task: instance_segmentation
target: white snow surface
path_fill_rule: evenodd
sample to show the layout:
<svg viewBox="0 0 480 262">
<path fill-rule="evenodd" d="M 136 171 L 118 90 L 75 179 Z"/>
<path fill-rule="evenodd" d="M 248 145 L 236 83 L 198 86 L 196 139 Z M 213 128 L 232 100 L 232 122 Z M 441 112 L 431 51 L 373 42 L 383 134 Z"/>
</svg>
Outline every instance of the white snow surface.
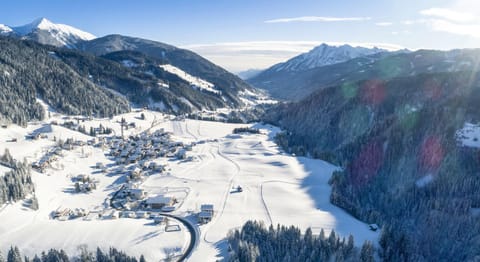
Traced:
<svg viewBox="0 0 480 262">
<path fill-rule="evenodd" d="M 9 27 L 3 24 L 0 24 L 0 35 L 4 34 L 8 34 L 12 32 L 13 30 Z"/>
<path fill-rule="evenodd" d="M 130 60 L 123 60 L 121 61 L 124 66 L 130 68 L 138 66 L 136 63 Z"/>
<path fill-rule="evenodd" d="M 456 139 L 459 144 L 463 146 L 469 147 L 480 148 L 480 125 L 476 124 L 469 123 L 465 123 L 463 128 L 459 130 L 456 131 Z"/>
<path fill-rule="evenodd" d="M 91 40 L 97 38 L 94 35 L 68 25 L 62 24 L 56 24 L 52 22 L 45 18 L 41 18 L 35 20 L 31 23 L 21 26 L 11 28 L 15 32 L 21 36 L 24 36 L 29 34 L 36 30 L 41 30 L 48 31 L 56 40 L 65 45 L 70 45 L 80 40 Z"/>
<path fill-rule="evenodd" d="M 205 90 L 211 92 L 219 94 L 221 92 L 218 90 L 216 90 L 214 84 L 211 83 L 205 80 L 198 77 L 193 76 L 187 73 L 181 69 L 169 64 L 164 64 L 166 65 L 159 65 L 162 69 L 170 73 L 174 74 L 178 76 L 189 83 L 192 87 L 193 88 L 197 88 Z"/>
<path fill-rule="evenodd" d="M 183 161 L 160 158 L 154 161 L 168 164 L 167 175 L 149 175 L 141 186 L 152 196 L 166 191 L 172 194 L 183 194 L 182 201 L 172 214 L 194 219 L 202 204 L 213 204 L 215 211 L 213 219 L 210 223 L 199 226 L 201 240 L 188 261 L 211 261 L 228 256 L 225 238 L 229 231 L 241 227 L 247 220 L 259 220 L 269 224 L 295 225 L 304 230 L 310 226 L 316 234 L 323 228 L 328 233 L 333 229 L 342 236 L 354 235 L 356 244 L 360 245 L 366 240 L 377 241 L 379 233 L 370 231 L 365 223 L 357 220 L 344 211 L 329 202 L 330 188 L 328 181 L 332 172 L 339 168 L 323 161 L 291 156 L 281 151 L 272 140 L 279 129 L 273 126 L 256 124 L 231 124 L 207 121 L 187 120 L 175 121 L 174 117 L 157 112 L 143 110 L 146 120 L 140 120 L 139 116 L 141 112 L 137 111 L 117 116 L 112 119 L 95 119 L 82 122 L 87 130 L 100 124 L 113 129 L 114 133 L 120 134 L 119 120 L 124 117 L 128 123 L 135 122 L 137 127 L 125 130 L 125 136 L 148 130 L 153 131 L 161 128 L 172 133 L 172 140 L 197 143 L 187 154 L 195 160 Z M 58 208 L 84 208 L 92 212 L 107 213 L 112 211 L 106 208 L 109 196 L 119 187 L 122 180 L 117 176 L 110 176 L 97 172 L 93 166 L 98 162 L 114 164 L 112 159 L 107 158 L 101 148 L 84 146 L 71 151 L 64 151 L 64 156 L 57 161 L 54 169 L 47 169 L 46 173 L 32 173 L 40 208 L 37 212 L 24 208 L 21 201 L 0 209 L 0 240 L 0 250 L 5 251 L 12 245 L 16 245 L 27 255 L 54 248 L 62 248 L 72 255 L 78 254 L 78 247 L 86 244 L 91 250 L 99 246 L 105 249 L 113 246 L 135 256 L 144 255 L 149 262 L 165 259 L 167 250 L 184 250 L 191 239 L 185 227 L 179 232 L 164 232 L 161 227 L 152 225 L 151 220 L 126 218 L 58 221 L 49 218 L 50 213 Z M 31 162 L 38 160 L 44 152 L 54 145 L 53 137 L 65 139 L 71 137 L 86 141 L 91 137 L 53 124 L 47 139 L 25 140 L 25 135 L 45 126 L 47 121 L 37 123 L 31 123 L 25 128 L 14 125 L 0 131 L 0 137 L 19 138 L 15 144 L 0 140 L 0 153 L 8 147 L 16 160 L 26 158 Z M 78 174 L 88 174 L 99 181 L 98 189 L 88 194 L 73 194 L 70 177 Z M 231 134 L 235 127 L 252 126 L 261 130 L 261 134 Z M 48 121 L 63 121 L 64 116 L 51 112 L 52 116 Z M 244 189 L 241 193 L 233 192 L 238 184 Z"/>
</svg>

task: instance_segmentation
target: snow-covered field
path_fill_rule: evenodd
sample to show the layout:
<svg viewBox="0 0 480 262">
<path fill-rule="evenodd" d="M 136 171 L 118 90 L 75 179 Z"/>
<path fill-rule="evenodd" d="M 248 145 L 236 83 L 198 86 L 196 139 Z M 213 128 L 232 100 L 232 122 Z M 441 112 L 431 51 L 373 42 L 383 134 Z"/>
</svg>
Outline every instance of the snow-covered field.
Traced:
<svg viewBox="0 0 480 262">
<path fill-rule="evenodd" d="M 210 223 L 199 225 L 200 241 L 188 261 L 213 261 L 226 255 L 227 245 L 224 239 L 230 230 L 241 227 L 246 220 L 261 220 L 266 223 L 295 225 L 305 229 L 310 226 L 316 234 L 323 228 L 328 232 L 332 229 L 344 236 L 352 233 L 358 246 L 365 240 L 376 240 L 379 234 L 369 230 L 367 225 L 355 219 L 329 202 L 330 187 L 327 182 L 332 172 L 336 167 L 320 160 L 293 157 L 282 152 L 271 140 L 278 128 L 256 124 L 252 126 L 261 130 L 261 134 L 232 134 L 233 129 L 244 125 L 192 120 L 175 120 L 170 116 L 144 110 L 145 120 L 140 119 L 140 112 L 134 112 L 110 119 L 87 120 L 81 123 L 87 129 L 101 125 L 112 128 L 115 134 L 119 135 L 121 131 L 119 122 L 122 117 L 128 122 L 135 122 L 136 126 L 125 131 L 125 135 L 137 134 L 147 129 L 153 131 L 162 128 L 173 133 L 172 140 L 198 143 L 187 154 L 192 160 L 161 159 L 167 166 L 167 174 L 148 176 L 141 186 L 152 195 L 160 192 L 185 193 L 181 203 L 172 214 L 187 217 L 192 220 L 202 204 L 214 204 L 214 218 Z M 44 173 L 32 172 L 40 207 L 36 212 L 23 207 L 21 202 L 5 206 L 0 212 L 0 250 L 4 251 L 12 245 L 18 245 L 27 255 L 54 247 L 63 248 L 69 253 L 78 254 L 79 247 L 87 244 L 89 248 L 113 246 L 135 256 L 144 255 L 148 261 L 160 261 L 172 250 L 180 251 L 185 249 L 190 239 L 188 232 L 182 225 L 179 232 L 164 232 L 163 227 L 153 225 L 152 220 L 123 218 L 115 219 L 98 219 L 94 217 L 88 221 L 81 219 L 62 221 L 50 219 L 50 213 L 60 208 L 83 208 L 92 212 L 108 213 L 108 200 L 122 183 L 122 177 L 102 174 L 94 166 L 99 161 L 113 169 L 114 161 L 106 157 L 102 149 L 86 145 L 67 152 L 49 169 Z M 42 153 L 55 144 L 53 137 L 65 139 L 74 136 L 78 139 L 86 141 L 92 137 L 58 126 L 52 126 L 47 139 L 25 140 L 25 136 L 45 124 L 37 123 L 25 128 L 14 126 L 0 130 L 0 153 L 8 146 L 14 158 L 21 159 L 25 157 L 32 162 L 39 159 Z M 88 194 L 74 193 L 70 177 L 79 174 L 89 174 L 99 182 L 96 190 Z M 17 138 L 19 142 L 5 142 L 9 138 Z M 47 121 L 63 119 L 55 115 Z M 241 186 L 244 192 L 236 192 L 236 186 Z"/>
<path fill-rule="evenodd" d="M 457 130 L 456 134 L 456 138 L 457 140 L 462 146 L 479 148 L 480 146 L 480 126 L 475 124 L 469 123 L 465 123 L 463 128 L 459 130 Z"/>
<path fill-rule="evenodd" d="M 216 93 L 220 93 L 220 91 L 215 89 L 213 84 L 205 80 L 198 77 L 193 76 L 178 68 L 174 66 L 169 64 L 164 64 L 166 65 L 160 65 L 159 67 L 168 72 L 176 75 L 189 83 L 192 87 L 201 89 L 206 90 L 210 92 Z"/>
</svg>

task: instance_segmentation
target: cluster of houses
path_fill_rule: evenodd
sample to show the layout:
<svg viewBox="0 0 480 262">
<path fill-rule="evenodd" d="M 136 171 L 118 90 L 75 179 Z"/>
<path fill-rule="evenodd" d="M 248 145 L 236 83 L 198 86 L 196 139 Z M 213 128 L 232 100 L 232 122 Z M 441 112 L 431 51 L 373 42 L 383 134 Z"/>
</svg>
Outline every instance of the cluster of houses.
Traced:
<svg viewBox="0 0 480 262">
<path fill-rule="evenodd" d="M 134 182 L 130 181 L 123 185 L 121 189 L 117 191 L 111 199 L 111 206 L 117 209 L 127 210 L 131 210 L 136 209 L 140 206 L 141 201 L 145 199 L 148 193 L 143 189 L 139 188 L 140 182 Z"/>
<path fill-rule="evenodd" d="M 143 189 L 139 188 L 140 182 L 134 183 L 128 183 L 123 186 L 112 199 L 112 206 L 115 208 L 125 210 L 133 210 L 141 208 L 150 210 L 155 211 L 170 212 L 176 210 L 174 205 L 178 203 L 178 200 L 174 197 L 161 194 L 149 197 L 148 193 Z"/>
<path fill-rule="evenodd" d="M 44 173 L 47 168 L 51 167 L 51 164 L 58 159 L 58 155 L 51 151 L 50 151 L 43 155 L 42 158 L 38 161 L 34 162 L 31 164 L 32 168 L 36 170 L 41 173 Z"/>
<path fill-rule="evenodd" d="M 55 219 L 63 221 L 70 219 L 73 219 L 86 216 L 90 213 L 88 211 L 82 208 L 71 209 L 69 208 L 62 208 L 60 207 L 52 213 L 52 218 Z"/>
<path fill-rule="evenodd" d="M 148 219 L 152 219 L 155 224 L 160 225 L 165 225 L 168 223 L 168 219 L 157 212 L 139 211 L 120 211 L 113 209 L 106 210 L 102 211 L 94 211 L 90 212 L 84 209 L 80 208 L 75 209 L 65 208 L 60 207 L 52 213 L 52 218 L 57 220 L 64 221 L 72 219 L 83 218 L 83 220 L 102 219 L 112 219 L 127 218 Z"/>
<path fill-rule="evenodd" d="M 81 140 L 76 140 L 72 138 L 69 138 L 64 141 L 58 141 L 55 147 L 54 147 L 44 154 L 40 160 L 32 163 L 32 168 L 33 168 L 42 173 L 44 173 L 47 168 L 51 167 L 51 165 L 54 161 L 58 160 L 58 157 L 63 156 L 63 150 L 69 150 L 67 151 L 73 150 L 78 147 L 86 145 L 87 143 Z"/>
<path fill-rule="evenodd" d="M 146 132 L 136 136 L 130 136 L 127 140 L 117 139 L 111 141 L 111 155 L 115 157 L 117 164 L 130 164 L 137 163 L 141 161 L 145 162 L 145 161 L 159 157 L 176 157 L 182 159 L 186 158 L 186 151 L 191 150 L 193 146 L 189 145 L 185 145 L 181 142 L 175 142 L 170 139 L 170 133 L 166 132 L 162 129 L 160 129 L 150 134 Z"/>
</svg>

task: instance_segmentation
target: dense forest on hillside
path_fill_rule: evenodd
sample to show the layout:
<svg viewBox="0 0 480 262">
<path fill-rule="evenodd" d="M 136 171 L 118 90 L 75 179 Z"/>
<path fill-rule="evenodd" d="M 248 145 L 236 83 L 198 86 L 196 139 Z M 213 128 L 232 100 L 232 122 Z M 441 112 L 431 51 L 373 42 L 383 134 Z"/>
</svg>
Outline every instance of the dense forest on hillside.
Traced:
<svg viewBox="0 0 480 262">
<path fill-rule="evenodd" d="M 227 106 L 219 95 L 212 93 L 198 90 L 191 87 L 189 83 L 178 76 L 163 70 L 159 65 L 168 63 L 168 60 L 149 57 L 139 52 L 131 51 L 120 51 L 109 53 L 100 57 L 74 50 L 56 50 L 56 53 L 59 58 L 77 71 L 82 76 L 89 79 L 99 86 L 105 87 L 114 90 L 128 98 L 128 100 L 139 106 L 143 106 L 170 112 L 175 113 L 181 113 L 190 112 L 194 109 L 212 109 Z M 164 105 L 155 108 L 155 103 Z"/>
<path fill-rule="evenodd" d="M 426 74 L 384 81 L 378 80 L 366 80 L 323 89 L 300 102 L 280 105 L 265 116 L 267 121 L 278 125 L 287 131 L 277 136 L 277 142 L 286 149 L 299 155 L 307 155 L 329 161 L 342 166 L 344 170 L 333 175 L 330 181 L 333 187 L 331 201 L 367 223 L 376 223 L 383 226 L 381 246 L 383 247 L 382 258 L 386 261 L 471 261 L 480 258 L 480 228 L 477 211 L 480 207 L 480 175 L 480 149 L 473 147 L 463 147 L 457 139 L 456 132 L 467 123 L 477 124 L 480 120 L 480 82 L 478 72 L 463 72 Z"/>
<path fill-rule="evenodd" d="M 292 226 L 288 227 L 279 225 L 275 228 L 271 224 L 267 229 L 263 223 L 254 221 L 247 221 L 240 230 L 237 229 L 229 234 L 228 238 L 230 253 L 230 261 L 279 261 L 303 261 L 307 262 L 312 261 L 374 261 L 374 248 L 373 244 L 367 241 L 363 245 L 360 250 L 354 246 L 354 238 L 350 235 L 347 239 L 341 238 L 332 230 L 327 237 L 322 229 L 319 236 L 312 234 L 311 228 L 302 233 L 299 228 Z"/>
<path fill-rule="evenodd" d="M 94 262 L 92 261 L 101 262 L 144 262 L 146 261 L 142 254 L 138 261 L 135 257 L 129 256 L 123 252 L 118 250 L 114 248 L 110 248 L 106 253 L 98 247 L 95 253 L 87 251 L 85 247 L 81 249 L 81 254 L 77 257 L 72 258 L 63 250 L 51 249 L 46 252 L 44 251 L 40 254 L 36 254 L 32 257 L 23 256 L 18 248 L 19 247 L 11 247 L 6 254 L 6 258 L 2 256 L 2 254 L 0 251 L 0 262 L 67 262 L 71 261 L 88 262 Z"/>
<path fill-rule="evenodd" d="M 139 52 L 151 58 L 166 61 L 170 64 L 194 76 L 200 77 L 215 85 L 216 89 L 220 90 L 224 99 L 224 103 L 231 107 L 238 107 L 244 105 L 239 96 L 240 91 L 253 90 L 248 84 L 235 75 L 216 65 L 192 51 L 175 47 L 164 43 L 138 38 L 119 35 L 108 35 L 103 37 L 95 39 L 91 41 L 83 42 L 78 45 L 79 49 L 83 51 L 90 52 L 98 56 L 105 55 L 112 52 L 119 51 L 134 51 Z"/>
<path fill-rule="evenodd" d="M 60 112 L 68 114 L 80 114 L 87 115 L 108 116 L 129 111 L 129 106 L 127 101 L 107 90 L 99 87 L 85 79 L 57 58 L 54 53 L 48 52 L 46 48 L 36 43 L 4 37 L 0 37 L 0 91 L 0 121 L 9 122 L 25 125 L 27 121 L 43 119 L 44 114 L 40 104 L 36 102 L 37 97 L 42 99 Z"/>
</svg>

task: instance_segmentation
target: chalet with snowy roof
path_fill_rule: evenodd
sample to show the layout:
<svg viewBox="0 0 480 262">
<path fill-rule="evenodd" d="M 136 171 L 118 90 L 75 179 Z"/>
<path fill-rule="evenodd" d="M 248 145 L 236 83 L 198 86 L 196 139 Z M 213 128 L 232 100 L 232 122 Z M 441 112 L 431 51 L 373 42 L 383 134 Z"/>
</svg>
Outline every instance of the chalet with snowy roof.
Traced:
<svg viewBox="0 0 480 262">
<path fill-rule="evenodd" d="M 162 195 L 161 194 L 156 196 L 146 199 L 146 205 L 151 209 L 161 209 L 166 206 L 170 206 L 174 204 L 174 199 L 175 198 L 163 195 Z"/>
<path fill-rule="evenodd" d="M 139 200 L 143 199 L 147 196 L 147 192 L 146 192 L 142 189 L 135 188 L 133 189 L 129 189 L 128 192 L 130 196 L 134 198 Z"/>
</svg>

